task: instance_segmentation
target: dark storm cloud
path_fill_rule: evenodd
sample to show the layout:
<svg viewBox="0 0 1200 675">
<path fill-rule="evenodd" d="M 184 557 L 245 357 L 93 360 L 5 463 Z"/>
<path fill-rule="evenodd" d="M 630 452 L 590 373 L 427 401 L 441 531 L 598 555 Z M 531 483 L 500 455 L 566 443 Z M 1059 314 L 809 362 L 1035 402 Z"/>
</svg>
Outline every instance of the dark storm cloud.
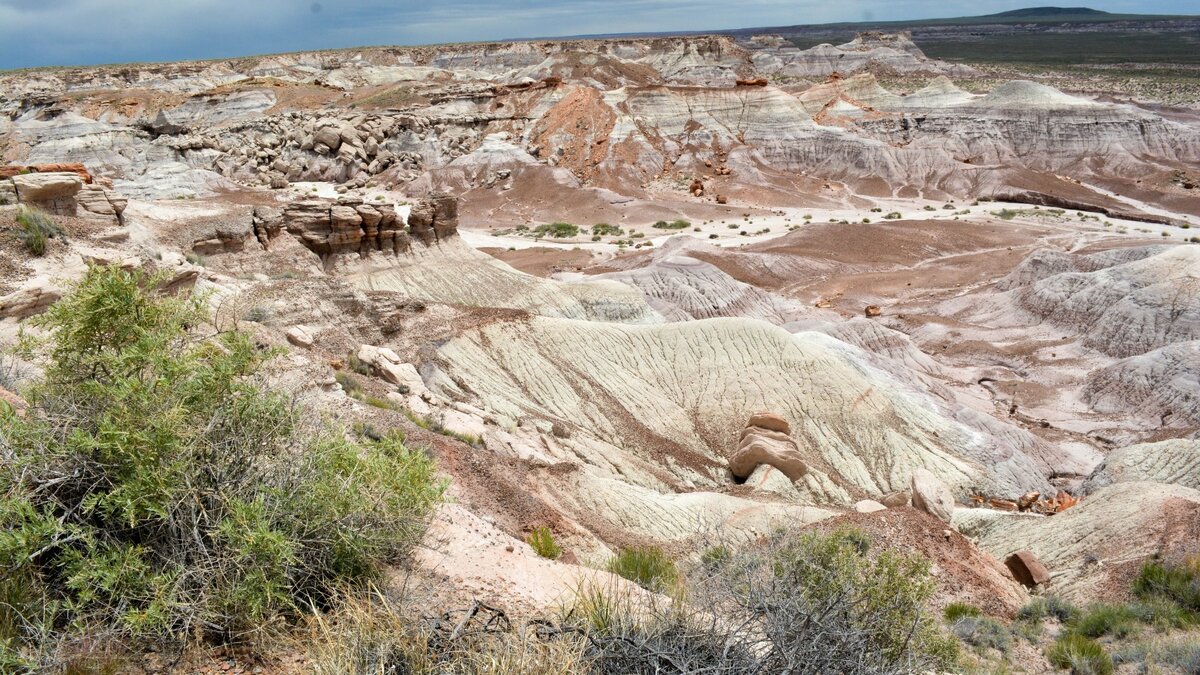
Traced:
<svg viewBox="0 0 1200 675">
<path fill-rule="evenodd" d="M 51 65 L 187 59 L 377 44 L 414 44 L 597 33 L 676 31 L 868 19 L 877 20 L 980 14 L 1045 3 L 1033 0 L 851 0 L 834 4 L 825 0 L 519 0 L 325 0 L 316 3 L 309 0 L 0 0 L 0 68 Z M 1192 0 L 1101 0 L 1075 3 L 1118 12 L 1188 13 Z"/>
</svg>

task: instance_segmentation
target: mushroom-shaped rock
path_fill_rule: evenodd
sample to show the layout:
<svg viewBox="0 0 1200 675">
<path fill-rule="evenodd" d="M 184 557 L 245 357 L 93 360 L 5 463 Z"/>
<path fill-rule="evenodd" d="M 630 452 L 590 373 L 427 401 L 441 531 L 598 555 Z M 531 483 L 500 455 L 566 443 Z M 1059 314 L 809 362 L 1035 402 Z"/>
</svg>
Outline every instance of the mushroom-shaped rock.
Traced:
<svg viewBox="0 0 1200 675">
<path fill-rule="evenodd" d="M 1004 562 L 1016 580 L 1027 587 L 1032 588 L 1050 582 L 1050 574 L 1048 570 L 1032 552 L 1027 550 L 1022 550 L 1008 556 Z"/>
<path fill-rule="evenodd" d="M 923 468 L 919 468 L 913 473 L 911 481 L 912 505 L 916 508 L 926 512 L 944 521 L 949 522 L 955 507 L 955 501 L 952 493 L 948 487 L 931 472 Z"/>
<path fill-rule="evenodd" d="M 747 428 L 752 427 L 756 427 L 785 434 L 790 434 L 790 425 L 786 420 L 779 416 L 768 412 L 760 412 L 752 415 L 747 423 Z"/>
<path fill-rule="evenodd" d="M 729 461 L 730 469 L 734 476 L 742 480 L 747 479 L 759 465 L 766 464 L 776 468 L 790 480 L 794 481 L 802 477 L 807 471 L 807 466 L 801 457 L 796 443 L 787 433 L 790 427 L 785 420 L 769 413 L 760 413 L 751 417 L 750 424 L 742 431 L 737 449 Z"/>
</svg>

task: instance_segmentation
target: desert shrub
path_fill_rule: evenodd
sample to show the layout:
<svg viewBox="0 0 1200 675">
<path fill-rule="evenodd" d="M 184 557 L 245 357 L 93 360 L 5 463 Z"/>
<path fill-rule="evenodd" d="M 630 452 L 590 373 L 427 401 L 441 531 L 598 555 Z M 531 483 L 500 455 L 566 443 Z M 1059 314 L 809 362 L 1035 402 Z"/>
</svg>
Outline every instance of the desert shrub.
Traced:
<svg viewBox="0 0 1200 675">
<path fill-rule="evenodd" d="M 634 582 L 648 590 L 665 591 L 673 587 L 678 579 L 678 572 L 675 563 L 660 548 L 653 546 L 625 548 L 608 563 L 608 571 Z"/>
<path fill-rule="evenodd" d="M 347 356 L 347 365 L 352 371 L 360 375 L 369 377 L 373 375 L 373 369 L 371 365 L 361 359 L 355 354 L 352 353 Z"/>
<path fill-rule="evenodd" d="M 265 307 L 257 306 L 247 311 L 244 317 L 246 321 L 257 323 L 265 323 L 270 319 L 272 314 L 270 309 Z"/>
<path fill-rule="evenodd" d="M 303 429 L 290 400 L 265 388 L 257 371 L 275 353 L 257 348 L 246 335 L 232 330 L 202 336 L 207 319 L 202 298 L 180 299 L 153 292 L 166 278 L 113 267 L 92 267 L 74 289 L 34 322 L 50 332 L 44 343 L 24 345 L 27 355 L 43 362 L 45 378 L 25 391 L 30 408 L 23 418 L 8 413 L 0 424 L 0 566 L 5 570 L 0 595 L 11 595 L 14 582 L 27 594 L 6 607 L 1 638 L 30 661 L 44 661 L 54 642 L 86 629 L 126 643 L 180 644 L 194 636 L 234 640 L 282 625 L 310 607 L 326 607 L 335 588 L 373 580 L 384 563 L 399 562 L 416 543 L 442 490 L 430 459 L 391 438 L 360 445 L 337 431 Z"/>
<path fill-rule="evenodd" d="M 1166 598 L 1158 597 L 1152 597 L 1128 604 L 1128 608 L 1136 620 L 1144 624 L 1150 625 L 1162 630 L 1190 628 L 1200 622 L 1200 616 L 1193 612 Z"/>
<path fill-rule="evenodd" d="M 65 239 L 65 234 L 61 227 L 42 211 L 34 208 L 22 208 L 16 219 L 19 228 L 17 236 L 31 254 L 35 256 L 42 256 L 46 253 L 49 239 L 60 238 Z"/>
<path fill-rule="evenodd" d="M 538 236 L 549 236 L 555 238 L 570 238 L 579 235 L 579 227 L 569 223 L 559 222 L 540 225 L 533 229 L 533 233 Z"/>
<path fill-rule="evenodd" d="M 1070 670 L 1073 675 L 1110 675 L 1115 671 L 1112 659 L 1096 640 L 1068 631 L 1046 650 L 1046 656 L 1050 663 L 1057 668 Z"/>
<path fill-rule="evenodd" d="M 205 266 L 207 261 L 205 257 L 199 254 L 195 253 L 188 253 L 185 257 L 186 261 L 191 264 L 199 266 Z"/>
<path fill-rule="evenodd" d="M 934 591 L 927 561 L 915 556 L 902 556 L 888 551 L 872 552 L 864 534 L 846 529 L 827 534 L 779 533 L 763 545 L 739 553 L 714 555 L 723 562 L 713 567 L 699 566 L 701 576 L 688 579 L 688 596 L 671 602 L 631 600 L 628 596 L 592 592 L 584 593 L 572 616 L 588 631 L 589 652 L 598 673 L 774 673 L 778 672 L 809 673 L 885 674 L 952 669 L 958 660 L 956 643 L 942 633 L 924 607 Z"/>
<path fill-rule="evenodd" d="M 701 554 L 701 564 L 708 572 L 715 572 L 732 558 L 732 553 L 729 548 L 723 545 L 719 545 L 708 548 Z"/>
<path fill-rule="evenodd" d="M 1018 215 L 1019 215 L 1019 211 L 1014 210 L 1005 208 L 997 212 L 994 212 L 993 215 L 1007 221 L 1012 220 Z"/>
<path fill-rule="evenodd" d="M 605 236 L 620 236 L 625 232 L 618 226 L 612 225 L 605 223 L 599 223 L 592 226 L 591 231 L 592 235 Z"/>
<path fill-rule="evenodd" d="M 413 600 L 389 597 L 379 591 L 367 596 L 350 596 L 332 617 L 314 616 L 311 629 L 296 648 L 307 655 L 309 671 L 319 675 L 443 675 L 454 673 L 477 675 L 560 675 L 564 673 L 585 673 L 590 670 L 583 654 L 583 638 L 576 634 L 541 635 L 539 631 L 517 629 L 500 610 L 479 604 L 434 616 L 424 615 L 412 607 Z M 543 621 L 537 627 L 547 627 Z"/>
<path fill-rule="evenodd" d="M 1043 598 L 1038 598 L 1027 604 L 1018 611 L 1017 620 L 1038 621 L 1051 617 L 1065 624 L 1078 615 L 1079 610 L 1069 603 L 1056 596 L 1051 596 Z"/>
<path fill-rule="evenodd" d="M 947 621 L 952 622 L 964 617 L 979 617 L 983 615 L 980 609 L 970 604 L 959 602 L 951 602 L 943 609 L 943 616 Z"/>
<path fill-rule="evenodd" d="M 894 211 L 888 213 L 883 216 L 884 219 L 890 220 L 901 219 L 903 215 L 899 212 Z"/>
<path fill-rule="evenodd" d="M 964 615 L 954 621 L 951 625 L 951 630 L 958 638 L 975 647 L 996 649 L 1002 653 L 1007 654 L 1011 648 L 1012 634 L 1005 626 L 998 621 L 989 617 Z"/>
<path fill-rule="evenodd" d="M 553 560 L 559 558 L 562 554 L 562 549 L 556 542 L 550 529 L 544 525 L 539 527 L 534 528 L 526 538 L 526 541 L 540 557 Z"/>
<path fill-rule="evenodd" d="M 1177 641 L 1150 643 L 1142 642 L 1122 647 L 1111 656 L 1116 665 L 1132 664 L 1140 673 L 1159 672 L 1165 669 L 1170 669 L 1176 672 L 1188 674 L 1200 673 L 1200 639 L 1194 637 Z"/>
<path fill-rule="evenodd" d="M 339 371 L 335 373 L 335 380 L 343 389 L 347 394 L 351 395 L 362 390 L 362 384 L 352 375 L 343 371 Z"/>
<path fill-rule="evenodd" d="M 928 211 L 935 211 L 937 207 L 933 207 L 932 205 L 927 205 L 923 207 L 923 210 Z"/>
<path fill-rule="evenodd" d="M 713 614 L 705 614 L 685 602 L 666 603 L 652 598 L 636 597 L 615 590 L 586 587 L 580 590 L 575 604 L 566 620 L 567 626 L 586 635 L 584 656 L 591 672 L 600 675 L 622 675 L 633 673 L 691 674 L 696 673 L 750 674 L 766 672 L 753 653 L 753 639 L 748 633 L 731 631 Z"/>
<path fill-rule="evenodd" d="M 1110 635 L 1119 638 L 1127 637 L 1137 629 L 1135 613 L 1128 607 L 1124 605 L 1104 603 L 1098 603 L 1088 607 L 1068 624 L 1070 630 L 1086 637 L 1095 638 Z"/>
<path fill-rule="evenodd" d="M 688 220 L 678 219 L 673 221 L 658 221 L 654 223 L 652 227 L 659 229 L 685 229 L 692 226 Z"/>
<path fill-rule="evenodd" d="M 1164 598 L 1191 612 L 1200 613 L 1200 557 L 1179 565 L 1169 565 L 1161 561 L 1153 560 L 1145 563 L 1134 580 L 1132 589 L 1136 597 L 1145 600 L 1155 598 Z"/>
</svg>

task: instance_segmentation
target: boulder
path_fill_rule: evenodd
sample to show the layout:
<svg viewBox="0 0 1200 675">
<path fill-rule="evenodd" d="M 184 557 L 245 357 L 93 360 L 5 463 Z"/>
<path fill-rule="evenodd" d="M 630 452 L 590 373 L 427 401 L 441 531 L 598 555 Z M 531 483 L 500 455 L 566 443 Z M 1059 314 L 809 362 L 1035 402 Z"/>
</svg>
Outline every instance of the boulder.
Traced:
<svg viewBox="0 0 1200 675">
<path fill-rule="evenodd" d="M 457 234 L 457 198 L 446 193 L 434 192 L 423 199 L 411 209 L 408 219 L 408 223 L 414 237 L 428 244 L 448 238 Z"/>
<path fill-rule="evenodd" d="M 305 349 L 309 349 L 313 347 L 314 343 L 314 338 L 310 331 L 305 326 L 293 326 L 287 331 L 286 336 L 288 342 L 295 346 Z"/>
<path fill-rule="evenodd" d="M 1051 577 L 1049 571 L 1031 551 L 1021 550 L 1008 556 L 1004 562 L 1016 580 L 1028 588 L 1033 588 L 1048 583 Z"/>
<path fill-rule="evenodd" d="M 790 434 L 790 425 L 786 420 L 779 416 L 768 412 L 760 412 L 752 415 L 747 423 L 747 427 L 756 427 L 785 434 Z"/>
<path fill-rule="evenodd" d="M 357 358 L 370 366 L 384 379 L 393 384 L 406 389 L 408 393 L 419 395 L 426 390 L 424 383 L 417 370 L 412 364 L 405 362 L 391 349 L 369 345 L 362 345 L 357 353 Z"/>
<path fill-rule="evenodd" d="M 51 284 L 48 278 L 40 278 L 30 285 L 0 298 L 0 319 L 11 318 L 22 319 L 42 313 L 61 297 L 61 292 Z"/>
<path fill-rule="evenodd" d="M 760 464 L 743 483 L 756 491 L 776 494 L 793 499 L 799 499 L 801 494 L 794 483 L 782 472 L 774 467 L 767 464 Z"/>
<path fill-rule="evenodd" d="M 759 465 L 766 464 L 776 468 L 790 480 L 794 481 L 804 476 L 807 471 L 807 467 L 794 440 L 786 434 L 757 427 L 747 427 L 742 433 L 738 448 L 729 460 L 729 468 L 736 478 L 744 480 L 750 477 Z"/>
<path fill-rule="evenodd" d="M 876 305 L 869 305 L 865 307 L 864 312 L 866 317 L 871 318 L 881 316 L 882 312 L 880 307 Z"/>
<path fill-rule="evenodd" d="M 187 127 L 177 123 L 165 109 L 160 109 L 154 120 L 149 123 L 148 127 L 151 132 L 156 135 L 179 135 L 187 132 Z"/>
<path fill-rule="evenodd" d="M 853 507 L 856 512 L 863 513 L 870 513 L 885 510 L 888 508 L 882 503 L 872 500 L 862 500 L 855 503 Z"/>
<path fill-rule="evenodd" d="M 955 501 L 952 493 L 946 485 L 931 472 L 923 468 L 919 468 L 913 473 L 911 481 L 912 505 L 916 508 L 949 523 L 955 507 Z"/>
<path fill-rule="evenodd" d="M 56 173 L 34 173 L 22 174 L 12 177 L 12 181 L 15 187 L 19 200 L 23 202 L 45 202 L 68 197 L 72 197 L 82 189 L 84 182 L 77 173 L 58 172 Z"/>
<path fill-rule="evenodd" d="M 331 126 L 327 126 L 317 130 L 313 135 L 313 143 L 325 146 L 330 151 L 334 151 L 341 145 L 341 134 L 338 128 Z"/>
<path fill-rule="evenodd" d="M 911 501 L 910 493 L 906 489 L 901 491 L 893 492 L 883 496 L 879 501 L 885 506 L 889 508 L 896 508 L 910 505 Z"/>
</svg>

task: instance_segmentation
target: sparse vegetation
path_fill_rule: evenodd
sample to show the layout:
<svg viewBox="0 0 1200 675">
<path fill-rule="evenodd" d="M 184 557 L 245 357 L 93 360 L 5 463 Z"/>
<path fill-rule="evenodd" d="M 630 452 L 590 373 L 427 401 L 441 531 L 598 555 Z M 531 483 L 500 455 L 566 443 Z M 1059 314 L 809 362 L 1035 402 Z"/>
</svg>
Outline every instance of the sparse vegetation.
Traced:
<svg viewBox="0 0 1200 675">
<path fill-rule="evenodd" d="M 623 228 L 605 223 L 599 223 L 591 226 L 591 234 L 599 236 L 619 236 L 624 234 Z"/>
<path fill-rule="evenodd" d="M 1011 650 L 1012 634 L 1005 626 L 995 619 L 988 617 L 964 615 L 955 620 L 951 624 L 951 630 L 960 639 L 968 644 L 980 649 L 994 649 L 1006 655 Z"/>
<path fill-rule="evenodd" d="M 735 673 L 815 672 L 901 673 L 952 669 L 958 660 L 955 643 L 941 632 L 923 607 L 933 590 L 926 560 L 887 552 L 871 552 L 868 539 L 856 530 L 841 530 L 828 534 L 778 533 L 766 544 L 741 553 L 714 553 L 687 586 L 690 595 L 667 603 L 651 600 L 640 601 L 591 589 L 583 593 L 572 614 L 577 626 L 588 632 L 589 654 L 598 673 L 700 672 Z"/>
<path fill-rule="evenodd" d="M 48 248 L 48 240 L 57 238 L 65 240 L 65 234 L 60 226 L 41 210 L 26 207 L 21 209 L 16 217 L 16 221 L 19 228 L 17 236 L 32 256 L 44 256 Z"/>
<path fill-rule="evenodd" d="M 553 223 L 539 225 L 531 231 L 535 236 L 540 237 L 548 236 L 554 238 L 572 238 L 578 235 L 580 231 L 578 226 L 564 222 L 557 222 Z"/>
<path fill-rule="evenodd" d="M 890 212 L 883 216 L 884 219 L 891 220 L 896 220 L 902 218 L 902 213 L 895 211 Z"/>
<path fill-rule="evenodd" d="M 660 548 L 653 546 L 625 548 L 609 562 L 608 571 L 632 581 L 645 588 L 656 591 L 665 591 L 671 589 L 678 581 L 678 572 L 674 562 Z"/>
<path fill-rule="evenodd" d="M 1137 597 L 1143 600 L 1161 599 L 1166 600 L 1191 613 L 1200 613 L 1200 557 L 1195 557 L 1179 565 L 1170 565 L 1158 560 L 1153 560 L 1144 564 L 1133 583 L 1132 590 Z"/>
<path fill-rule="evenodd" d="M 692 226 L 690 222 L 682 219 L 671 221 L 658 221 L 654 223 L 652 227 L 656 229 L 666 229 L 670 230 L 677 229 L 685 229 Z"/>
<path fill-rule="evenodd" d="M 553 560 L 559 558 L 562 554 L 562 548 L 557 544 L 551 531 L 547 526 L 540 526 L 532 530 L 526 538 L 526 541 L 540 557 Z"/>
<path fill-rule="evenodd" d="M 265 388 L 257 371 L 275 352 L 261 350 L 243 333 L 211 330 L 202 299 L 177 299 L 153 292 L 166 278 L 111 267 L 92 267 L 72 291 L 35 321 L 50 334 L 44 342 L 25 341 L 23 352 L 44 364 L 44 379 L 25 390 L 30 408 L 25 418 L 6 413 L 0 427 L 0 564 L 7 573 L 0 582 L 0 651 L 31 668 L 55 668 L 56 646 L 64 641 L 178 645 L 194 639 L 230 641 L 281 630 L 313 607 L 329 607 L 340 588 L 352 588 L 375 579 L 383 564 L 401 560 L 421 536 L 430 510 L 443 492 L 430 460 L 391 437 L 361 445 L 335 429 L 307 429 L 290 400 Z"/>
<path fill-rule="evenodd" d="M 1057 668 L 1070 670 L 1073 675 L 1111 675 L 1114 671 L 1114 665 L 1111 658 L 1097 640 L 1069 632 L 1060 637 L 1047 651 L 1046 655 L 1051 664 Z"/>
<path fill-rule="evenodd" d="M 947 622 L 953 622 L 964 617 L 979 617 L 983 615 L 980 609 L 970 604 L 959 602 L 951 602 L 943 609 L 943 616 Z"/>
</svg>

